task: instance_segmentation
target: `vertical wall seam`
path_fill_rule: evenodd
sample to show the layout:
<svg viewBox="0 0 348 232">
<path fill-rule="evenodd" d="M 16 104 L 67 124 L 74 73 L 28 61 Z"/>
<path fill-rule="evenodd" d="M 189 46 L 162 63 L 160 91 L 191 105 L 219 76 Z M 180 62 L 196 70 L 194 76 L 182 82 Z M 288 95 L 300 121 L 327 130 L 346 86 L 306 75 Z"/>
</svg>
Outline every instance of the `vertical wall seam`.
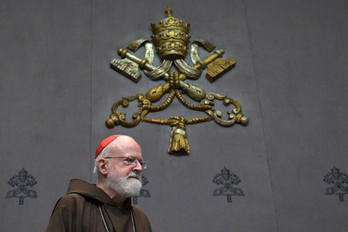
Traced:
<svg viewBox="0 0 348 232">
<path fill-rule="evenodd" d="M 92 149 L 92 116 L 93 110 L 92 112 L 93 98 L 93 0 L 91 0 L 90 3 L 90 132 L 89 139 L 90 137 L 89 144 L 90 144 L 89 148 L 88 157 L 90 161 L 90 165 L 89 170 L 90 174 L 90 178 L 89 182 L 92 182 L 92 177 L 93 173 L 92 171 L 92 167 L 94 164 L 91 159 Z"/>
<path fill-rule="evenodd" d="M 256 89 L 256 94 L 257 96 L 260 113 L 263 139 L 264 143 L 268 168 L 270 183 L 271 191 L 272 195 L 272 199 L 274 210 L 277 231 L 279 231 L 278 221 L 276 208 L 274 200 L 274 194 L 273 189 L 272 178 L 268 153 L 268 150 L 265 137 L 264 123 L 262 111 L 262 108 L 260 100 L 258 84 L 256 78 L 256 73 L 254 56 L 254 52 L 251 39 L 250 27 L 249 26 L 248 16 L 246 4 L 245 0 L 243 0 L 247 29 L 247 33 L 249 41 L 249 45 L 251 54 L 252 66 L 254 78 L 254 82 Z"/>
</svg>

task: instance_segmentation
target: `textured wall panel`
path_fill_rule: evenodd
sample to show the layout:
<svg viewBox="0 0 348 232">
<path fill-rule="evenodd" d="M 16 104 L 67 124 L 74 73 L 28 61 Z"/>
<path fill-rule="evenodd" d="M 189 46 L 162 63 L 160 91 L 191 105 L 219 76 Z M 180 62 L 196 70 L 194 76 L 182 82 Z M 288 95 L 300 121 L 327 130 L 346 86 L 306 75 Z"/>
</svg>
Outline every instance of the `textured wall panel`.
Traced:
<svg viewBox="0 0 348 232">
<path fill-rule="evenodd" d="M 311 1 L 273 2 L 265 0 L 227 1 L 125 1 L 81 1 L 67 1 L 3 2 L 0 7 L 1 51 L 0 59 L 1 81 L 0 88 L 1 120 L 0 135 L 2 174 L 0 180 L 2 217 L 0 221 L 1 231 L 44 231 L 55 203 L 66 191 L 70 178 L 80 178 L 94 183 L 96 178 L 92 173 L 94 150 L 102 139 L 112 134 L 128 134 L 136 139 L 142 147 L 144 158 L 148 160 L 148 169 L 142 172 L 147 181 L 143 188 L 151 197 L 138 196 L 135 201 L 147 213 L 154 231 L 176 232 L 181 231 L 344 231 L 347 226 L 346 190 L 348 173 L 346 150 L 347 124 L 345 117 L 347 110 L 347 26 L 346 1 Z M 233 58 L 237 63 L 233 69 L 213 83 L 208 82 L 203 75 L 197 80 L 189 81 L 209 92 L 216 92 L 237 100 L 242 105 L 243 113 L 251 120 L 246 127 L 236 124 L 231 127 L 221 127 L 213 121 L 186 126 L 187 136 L 191 150 L 190 155 L 168 155 L 171 126 L 142 123 L 133 128 L 116 127 L 112 129 L 106 128 L 105 123 L 114 102 L 137 93 L 145 93 L 151 88 L 165 81 L 152 81 L 145 76 L 136 84 L 110 68 L 111 59 L 118 58 L 117 50 L 140 38 L 151 39 L 151 23 L 157 23 L 165 17 L 164 9 L 169 6 L 173 9 L 173 16 L 190 24 L 191 41 L 202 38 L 225 50 L 224 58 Z M 189 118 L 206 115 L 187 109 L 176 99 L 165 111 L 154 113 L 148 116 L 166 119 L 173 115 Z M 214 196 L 214 190 L 231 186 L 244 194 L 228 196 Z M 18 190 L 23 181 L 19 176 L 26 172 L 25 193 Z M 129 118 L 137 108 L 133 105 L 124 110 Z M 233 107 L 226 108 L 221 104 L 215 104 L 224 114 Z M 225 180 L 221 179 L 222 172 L 228 172 L 232 175 Z M 155 66 L 161 65 L 161 61 L 155 52 Z M 143 58 L 145 49 L 141 48 L 136 54 Z M 201 59 L 210 54 L 200 49 Z"/>
</svg>

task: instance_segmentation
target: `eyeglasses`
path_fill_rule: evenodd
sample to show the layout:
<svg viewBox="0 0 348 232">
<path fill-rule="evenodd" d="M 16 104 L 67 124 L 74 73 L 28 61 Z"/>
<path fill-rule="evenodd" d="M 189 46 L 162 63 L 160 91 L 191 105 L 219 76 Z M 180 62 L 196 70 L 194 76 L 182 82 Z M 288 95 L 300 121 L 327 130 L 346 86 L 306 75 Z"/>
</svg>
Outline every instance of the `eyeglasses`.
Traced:
<svg viewBox="0 0 348 232">
<path fill-rule="evenodd" d="M 146 169 L 147 167 L 147 162 L 144 160 L 136 159 L 132 157 L 103 157 L 106 159 L 120 158 L 124 158 L 123 163 L 128 166 L 135 166 L 139 163 L 141 165 L 142 169 Z"/>
</svg>

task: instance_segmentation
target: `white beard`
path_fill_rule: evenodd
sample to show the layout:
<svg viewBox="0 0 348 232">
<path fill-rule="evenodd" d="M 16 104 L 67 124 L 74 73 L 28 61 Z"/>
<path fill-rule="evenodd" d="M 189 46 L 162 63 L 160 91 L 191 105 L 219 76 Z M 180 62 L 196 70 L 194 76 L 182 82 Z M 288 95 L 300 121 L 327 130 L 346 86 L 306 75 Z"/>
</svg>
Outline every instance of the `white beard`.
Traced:
<svg viewBox="0 0 348 232">
<path fill-rule="evenodd" d="M 120 195 L 124 197 L 129 197 L 138 195 L 142 187 L 141 178 L 139 174 L 131 173 L 128 176 L 124 177 L 120 177 L 114 168 L 110 168 L 110 170 L 108 170 L 107 183 L 108 186 L 113 189 Z M 128 178 L 134 176 L 135 176 L 139 178 L 140 179 L 131 178 Z"/>
</svg>

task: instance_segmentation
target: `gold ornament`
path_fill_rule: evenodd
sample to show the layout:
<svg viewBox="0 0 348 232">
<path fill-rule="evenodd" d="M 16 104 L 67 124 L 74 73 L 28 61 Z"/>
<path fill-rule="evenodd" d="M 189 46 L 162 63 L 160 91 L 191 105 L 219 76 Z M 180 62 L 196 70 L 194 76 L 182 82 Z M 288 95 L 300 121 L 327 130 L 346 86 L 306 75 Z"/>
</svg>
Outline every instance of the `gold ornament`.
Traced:
<svg viewBox="0 0 348 232">
<path fill-rule="evenodd" d="M 119 125 L 130 128 L 138 125 L 140 121 L 158 124 L 169 125 L 172 127 L 168 152 L 171 153 L 189 153 L 190 149 L 187 138 L 186 125 L 207 122 L 213 120 L 221 126 L 231 126 L 236 123 L 247 125 L 249 119 L 242 112 L 240 104 L 234 99 L 215 93 L 207 93 L 201 88 L 194 85 L 190 81 L 185 82 L 187 79 L 196 80 L 200 77 L 204 69 L 208 68 L 206 77 L 211 83 L 223 75 L 234 67 L 236 62 L 232 59 L 225 60 L 221 59 L 224 53 L 223 49 L 218 49 L 211 55 L 202 61 L 198 54 L 198 47 L 204 47 L 208 52 L 212 52 L 216 48 L 212 44 L 202 39 L 195 40 L 191 45 L 190 50 L 190 55 L 193 66 L 188 65 L 184 60 L 187 54 L 190 37 L 188 33 L 190 25 L 186 24 L 172 16 L 170 7 L 166 9 L 167 17 L 157 24 L 151 24 L 153 33 L 151 37 L 156 48 L 158 54 L 163 61 L 159 67 L 155 67 L 152 63 L 154 58 L 154 49 L 152 43 L 146 39 L 139 39 L 130 44 L 127 49 L 119 49 L 118 53 L 122 60 L 116 59 L 112 60 L 110 66 L 115 70 L 136 83 L 140 80 L 141 75 L 139 67 L 150 80 L 165 80 L 165 84 L 161 84 L 148 90 L 146 94 L 137 94 L 123 99 L 114 103 L 112 107 L 110 116 L 106 121 L 106 127 L 111 128 Z M 171 103 L 175 97 L 186 107 L 191 110 L 206 112 L 207 116 L 186 119 L 181 116 L 172 116 L 168 119 L 157 119 L 147 117 L 148 113 L 165 110 Z M 138 112 L 132 114 L 133 121 L 127 123 L 125 114 L 118 110 L 119 106 L 126 107 L 133 101 L 138 101 Z M 228 112 L 228 120 L 221 119 L 222 112 L 214 109 L 214 100 L 222 100 L 225 106 L 233 105 L 235 108 Z M 145 46 L 145 59 L 139 58 L 128 51 L 136 52 L 140 46 Z M 182 94 L 185 94 L 200 104 L 192 104 L 186 101 Z M 166 100 L 158 105 L 153 105 L 153 103 L 160 101 L 165 94 L 169 94 Z M 170 69 L 174 63 L 180 72 L 171 72 Z"/>
</svg>

